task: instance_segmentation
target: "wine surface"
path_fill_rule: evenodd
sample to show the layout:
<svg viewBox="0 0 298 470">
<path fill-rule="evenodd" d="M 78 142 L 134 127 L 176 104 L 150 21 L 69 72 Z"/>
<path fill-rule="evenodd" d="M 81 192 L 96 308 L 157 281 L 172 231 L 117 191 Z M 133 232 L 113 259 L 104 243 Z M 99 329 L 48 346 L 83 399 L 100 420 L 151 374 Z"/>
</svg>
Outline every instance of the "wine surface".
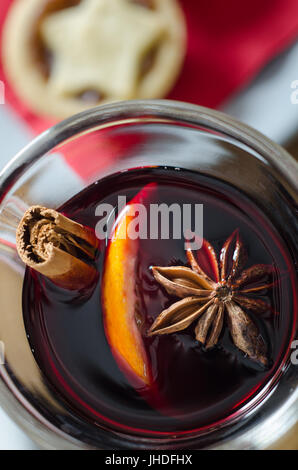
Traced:
<svg viewBox="0 0 298 470">
<path fill-rule="evenodd" d="M 99 275 L 94 285 L 82 292 L 67 291 L 56 286 L 46 278 L 27 268 L 23 292 L 23 307 L 25 324 L 31 348 L 38 363 L 53 390 L 64 404 L 84 419 L 115 428 L 137 432 L 175 433 L 189 431 L 211 425 L 230 416 L 251 400 L 270 380 L 279 366 L 289 342 L 293 321 L 293 291 L 291 281 L 291 264 L 284 241 L 258 206 L 234 188 L 218 180 L 190 171 L 160 167 L 137 169 L 111 176 L 90 186 L 65 204 L 60 211 L 70 218 L 94 229 L 100 219 L 94 214 L 99 203 L 112 204 L 117 212 L 118 196 L 125 196 L 129 202 L 148 184 L 154 183 L 156 188 L 145 201 L 145 205 L 154 204 L 203 204 L 203 235 L 213 246 L 218 256 L 225 241 L 237 228 L 248 254 L 245 268 L 258 264 L 271 264 L 275 270 L 275 286 L 261 290 L 253 297 L 267 302 L 270 307 L 265 313 L 247 312 L 256 324 L 268 348 L 269 367 L 265 368 L 248 358 L 233 343 L 225 318 L 222 332 L 217 345 L 208 351 L 195 339 L 194 324 L 182 331 L 167 335 L 148 337 L 147 332 L 158 315 L 178 299 L 170 295 L 155 281 L 150 268 L 154 266 L 189 266 L 185 250 L 185 239 L 144 239 L 138 241 L 138 259 L 135 277 L 137 304 L 137 322 L 152 369 L 154 386 L 136 390 L 127 374 L 123 373 L 112 352 L 105 333 L 101 290 L 107 247 L 106 241 L 101 241 L 96 263 Z"/>
</svg>

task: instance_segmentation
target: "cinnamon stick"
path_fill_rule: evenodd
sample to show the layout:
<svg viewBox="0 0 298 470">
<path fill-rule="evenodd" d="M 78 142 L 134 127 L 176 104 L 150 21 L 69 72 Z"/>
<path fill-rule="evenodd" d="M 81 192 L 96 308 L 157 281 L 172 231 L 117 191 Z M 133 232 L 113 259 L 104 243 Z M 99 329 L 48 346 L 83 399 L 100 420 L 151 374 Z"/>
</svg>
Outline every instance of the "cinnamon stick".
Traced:
<svg viewBox="0 0 298 470">
<path fill-rule="evenodd" d="M 98 242 L 93 232 L 89 229 L 80 224 L 73 221 L 54 210 L 39 206 L 32 206 L 25 213 L 17 229 L 16 236 L 16 242 L 18 253 L 24 263 L 50 279 L 56 284 L 64 288 L 75 290 L 83 288 L 91 284 L 96 275 L 96 268 L 88 263 L 94 260 L 96 251 L 98 246 Z"/>
</svg>

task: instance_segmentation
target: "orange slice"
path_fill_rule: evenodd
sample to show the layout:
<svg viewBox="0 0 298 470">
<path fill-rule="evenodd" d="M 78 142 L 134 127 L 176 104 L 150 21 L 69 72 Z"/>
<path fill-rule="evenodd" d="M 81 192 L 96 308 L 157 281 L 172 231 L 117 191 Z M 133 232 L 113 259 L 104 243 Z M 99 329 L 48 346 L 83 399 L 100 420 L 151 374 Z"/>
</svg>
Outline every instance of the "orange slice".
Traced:
<svg viewBox="0 0 298 470">
<path fill-rule="evenodd" d="M 143 202 L 154 185 L 150 184 L 145 187 L 124 209 L 118 218 L 107 252 L 102 287 L 102 298 L 105 332 L 113 354 L 121 370 L 130 376 L 130 380 L 137 379 L 137 384 L 148 386 L 152 382 L 151 369 L 140 332 L 138 328 L 135 316 L 137 311 L 136 280 L 136 268 L 139 246 L 139 241 L 130 239 L 127 234 L 128 228 L 135 215 L 135 205 Z"/>
</svg>

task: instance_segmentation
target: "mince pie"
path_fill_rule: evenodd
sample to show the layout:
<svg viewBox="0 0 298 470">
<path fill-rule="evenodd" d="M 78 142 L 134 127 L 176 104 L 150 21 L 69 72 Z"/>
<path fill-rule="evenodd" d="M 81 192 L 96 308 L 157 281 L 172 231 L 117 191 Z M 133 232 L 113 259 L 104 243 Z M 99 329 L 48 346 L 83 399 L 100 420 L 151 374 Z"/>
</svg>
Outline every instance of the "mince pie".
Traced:
<svg viewBox="0 0 298 470">
<path fill-rule="evenodd" d="M 174 84 L 182 65 L 185 51 L 186 28 L 183 15 L 176 0 L 16 0 L 6 21 L 3 44 L 4 63 L 7 74 L 17 92 L 36 112 L 56 118 L 63 118 L 99 104 L 126 99 L 151 99 L 165 96 Z"/>
</svg>

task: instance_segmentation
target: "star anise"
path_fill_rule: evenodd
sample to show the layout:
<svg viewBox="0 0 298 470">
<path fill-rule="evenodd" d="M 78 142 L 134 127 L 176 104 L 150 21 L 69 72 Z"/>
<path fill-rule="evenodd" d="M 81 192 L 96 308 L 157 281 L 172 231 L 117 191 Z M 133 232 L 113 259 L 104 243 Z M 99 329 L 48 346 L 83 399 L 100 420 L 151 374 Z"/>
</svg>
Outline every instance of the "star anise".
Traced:
<svg viewBox="0 0 298 470">
<path fill-rule="evenodd" d="M 168 293 L 182 299 L 172 305 L 158 316 L 152 325 L 148 333 L 150 336 L 174 333 L 185 329 L 198 320 L 195 330 L 196 339 L 208 349 L 216 345 L 223 328 L 225 316 L 234 345 L 242 351 L 252 360 L 266 366 L 268 365 L 267 348 L 257 326 L 246 310 L 250 310 L 256 313 L 263 313 L 271 307 L 260 299 L 253 299 L 248 295 L 260 292 L 273 286 L 274 267 L 271 265 L 257 264 L 243 270 L 246 260 L 246 251 L 239 235 L 239 231 L 235 230 L 223 245 L 218 262 L 214 248 L 207 240 L 203 240 L 202 248 L 197 251 L 197 260 L 191 249 L 187 248 L 187 256 L 191 269 L 183 266 L 161 267 L 153 267 L 152 269 L 155 280 L 163 286 Z"/>
</svg>

